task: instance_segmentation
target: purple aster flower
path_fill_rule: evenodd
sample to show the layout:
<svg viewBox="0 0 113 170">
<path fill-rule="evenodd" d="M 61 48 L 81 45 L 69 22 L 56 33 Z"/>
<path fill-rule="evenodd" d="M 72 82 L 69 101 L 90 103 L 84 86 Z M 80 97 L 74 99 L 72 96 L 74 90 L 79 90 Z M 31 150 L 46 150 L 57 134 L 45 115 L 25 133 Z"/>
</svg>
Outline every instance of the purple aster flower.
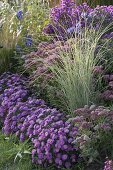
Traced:
<svg viewBox="0 0 113 170">
<path fill-rule="evenodd" d="M 62 159 L 63 161 L 68 159 L 68 155 L 67 154 L 63 154 L 65 155 L 62 155 Z"/>
</svg>

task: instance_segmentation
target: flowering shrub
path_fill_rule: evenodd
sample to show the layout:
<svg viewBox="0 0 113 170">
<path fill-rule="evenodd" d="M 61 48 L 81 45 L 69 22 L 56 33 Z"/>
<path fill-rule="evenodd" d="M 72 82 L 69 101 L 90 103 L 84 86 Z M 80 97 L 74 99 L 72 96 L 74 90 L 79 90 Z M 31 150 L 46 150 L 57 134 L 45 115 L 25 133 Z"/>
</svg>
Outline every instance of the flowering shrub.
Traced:
<svg viewBox="0 0 113 170">
<path fill-rule="evenodd" d="M 78 109 L 74 112 L 77 116 L 68 120 L 69 122 L 73 122 L 74 125 L 75 123 L 75 127 L 78 127 L 78 136 L 76 136 L 75 140 L 73 143 L 77 144 L 78 142 L 78 145 L 81 151 L 82 156 L 86 159 L 89 163 L 95 160 L 95 158 L 98 158 L 100 153 L 100 156 L 104 157 L 107 155 L 105 154 L 112 155 L 112 149 L 113 145 L 112 141 L 113 123 L 113 110 L 111 110 L 102 106 L 95 107 L 97 106 L 93 105 L 89 106 L 91 107 L 86 106 L 83 108 Z M 109 140 L 110 139 L 112 140 Z"/>
<path fill-rule="evenodd" d="M 21 127 L 23 123 L 27 116 L 31 114 L 32 115 L 35 111 L 36 113 L 36 109 L 40 107 L 38 106 L 44 107 L 44 102 L 43 100 L 39 100 L 34 98 L 30 98 L 30 97 L 26 100 L 28 101 L 22 102 L 20 101 L 16 103 L 17 104 L 11 106 L 8 111 L 7 115 L 4 122 L 4 126 L 3 130 L 5 134 L 16 133 L 18 133 L 18 131 Z M 22 138 L 19 139 L 22 141 Z"/>
<path fill-rule="evenodd" d="M 65 119 L 64 115 L 55 109 L 44 109 L 40 108 L 38 111 L 37 109 L 38 115 L 36 113 L 32 115 L 27 116 L 27 117 L 23 123 L 23 125 L 21 129 L 20 128 L 21 136 L 23 133 L 23 135 L 27 134 L 31 139 L 35 148 L 32 151 L 32 158 L 33 162 L 39 164 L 44 165 L 46 168 L 48 164 L 52 164 L 58 167 L 62 167 L 69 168 L 75 163 L 77 162 L 78 154 L 77 148 L 72 144 L 73 139 L 73 135 L 76 135 L 77 131 L 77 129 L 73 127 L 70 123 L 66 123 L 66 119 Z"/>
<path fill-rule="evenodd" d="M 76 33 L 80 33 L 78 32 L 87 25 L 89 28 L 93 27 L 98 30 L 99 29 L 105 29 L 110 23 L 112 27 L 113 17 L 113 6 L 98 6 L 95 8 L 94 9 L 89 6 L 85 3 L 81 4 L 83 5 L 76 6 L 75 2 L 70 0 L 69 1 L 65 0 L 61 0 L 61 1 L 60 5 L 55 7 L 51 9 L 50 18 L 51 16 L 51 23 L 47 25 L 44 29 L 44 32 L 48 34 L 55 34 L 59 39 L 61 38 L 68 37 L 68 35 L 76 32 Z"/>
<path fill-rule="evenodd" d="M 67 36 L 67 33 L 72 33 L 75 28 L 76 28 L 80 29 L 84 24 L 83 22 L 79 23 L 80 19 L 80 15 L 81 16 L 85 14 L 86 11 L 87 13 L 91 11 L 91 9 L 85 2 L 83 5 L 77 6 L 76 5 L 73 1 L 69 0 L 70 1 L 62 0 L 61 1 L 60 6 L 57 6 L 51 9 L 50 17 L 51 17 L 52 24 L 48 24 L 44 29 L 44 33 L 51 34 L 56 34 L 56 37 L 57 35 L 59 39 Z"/>
<path fill-rule="evenodd" d="M 1 86 L 0 93 L 1 91 L 0 99 L 1 103 L 0 108 L 1 114 L 0 114 L 3 125 L 3 132 L 8 135 L 9 134 L 16 134 L 19 138 L 22 143 L 26 139 L 30 139 L 33 145 L 32 156 L 32 161 L 37 164 L 40 164 L 46 167 L 51 164 L 56 167 L 60 167 L 69 168 L 77 162 L 79 153 L 78 149 L 72 142 L 74 138 L 78 132 L 76 127 L 75 127 L 70 123 L 66 121 L 69 116 L 67 116 L 56 109 L 52 109 L 46 106 L 44 101 L 33 97 L 29 97 L 29 91 L 24 83 L 26 79 L 21 77 L 17 74 L 4 73 L 0 78 L 0 88 Z"/>
<path fill-rule="evenodd" d="M 27 88 L 25 84 L 26 78 L 23 78 L 21 77 L 17 74 L 3 73 L 0 77 L 0 120 L 3 124 L 3 122 L 5 118 L 8 113 L 9 109 L 14 107 L 18 102 L 22 102 L 22 101 L 26 100 L 29 93 Z"/>
</svg>

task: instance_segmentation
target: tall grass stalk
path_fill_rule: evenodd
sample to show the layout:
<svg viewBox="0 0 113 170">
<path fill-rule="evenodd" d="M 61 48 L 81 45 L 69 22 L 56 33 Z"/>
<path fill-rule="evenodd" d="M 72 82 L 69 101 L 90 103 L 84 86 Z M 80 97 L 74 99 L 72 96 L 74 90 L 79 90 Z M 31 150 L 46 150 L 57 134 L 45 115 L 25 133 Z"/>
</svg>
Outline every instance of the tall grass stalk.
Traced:
<svg viewBox="0 0 113 170">
<path fill-rule="evenodd" d="M 56 90 L 61 92 L 62 96 L 60 99 L 61 103 L 61 107 L 62 106 L 65 108 L 70 112 L 79 107 L 82 107 L 87 104 L 87 105 L 92 103 L 96 101 L 98 96 L 95 90 L 95 85 L 101 82 L 101 76 L 97 81 L 99 82 L 94 82 L 94 72 L 93 70 L 96 65 L 100 65 L 103 60 L 104 60 L 103 57 L 107 50 L 105 47 L 109 40 L 104 43 L 100 48 L 100 49 L 96 54 L 95 52 L 98 45 L 100 39 L 104 33 L 108 31 L 111 26 L 111 23 L 109 26 L 102 30 L 100 27 L 98 31 L 92 28 L 93 29 L 88 29 L 86 26 L 83 31 L 82 27 L 78 36 L 75 32 L 74 37 L 70 37 L 72 38 L 67 40 L 67 46 L 69 46 L 69 50 L 65 50 L 61 48 L 59 50 L 59 57 L 60 61 L 56 62 L 52 65 L 48 66 L 51 71 L 55 76 L 54 75 L 53 81 L 55 81 Z M 101 23 L 100 26 L 102 25 Z"/>
</svg>

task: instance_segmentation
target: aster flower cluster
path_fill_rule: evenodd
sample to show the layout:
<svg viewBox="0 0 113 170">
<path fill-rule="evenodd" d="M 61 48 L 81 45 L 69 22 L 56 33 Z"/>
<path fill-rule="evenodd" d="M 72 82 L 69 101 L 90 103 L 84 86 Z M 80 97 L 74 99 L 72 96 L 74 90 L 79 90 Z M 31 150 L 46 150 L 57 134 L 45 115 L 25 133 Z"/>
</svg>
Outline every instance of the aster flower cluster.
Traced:
<svg viewBox="0 0 113 170">
<path fill-rule="evenodd" d="M 45 107 L 46 107 L 44 101 L 42 100 L 31 97 L 30 97 L 25 101 L 23 102 L 19 101 L 14 107 L 14 105 L 9 108 L 7 115 L 4 121 L 4 123 L 3 132 L 8 135 L 8 134 L 15 133 L 18 135 L 19 131 L 20 127 L 21 128 L 24 121 L 28 115 L 32 115 L 32 114 L 37 111 L 35 110 L 41 106 L 42 108 Z M 20 141 L 23 141 L 22 134 L 20 136 Z M 25 138 L 24 139 L 25 141 Z"/>
<path fill-rule="evenodd" d="M 22 101 L 26 100 L 27 97 L 29 92 L 28 91 L 28 90 L 25 84 L 26 78 L 23 78 L 21 77 L 17 74 L 16 74 L 5 73 L 0 76 L 0 121 L 3 122 L 6 116 L 7 115 L 10 108 L 15 106 L 18 102 L 22 102 Z"/>
<path fill-rule="evenodd" d="M 104 169 L 102 170 L 113 170 L 113 161 L 111 160 L 106 160 L 105 163 Z"/>
<path fill-rule="evenodd" d="M 32 160 L 34 163 L 44 165 L 46 168 L 48 164 L 52 164 L 56 166 L 57 167 L 61 167 L 70 168 L 73 164 L 77 162 L 77 158 L 78 156 L 77 151 L 77 147 L 72 147 L 74 146 L 72 143 L 73 139 L 73 135 L 77 133 L 77 129 L 73 127 L 70 123 L 66 123 L 64 115 L 55 109 L 48 109 L 50 108 L 43 109 L 41 108 L 37 110 L 38 114 L 37 113 L 27 116 L 20 131 L 21 135 L 22 134 L 24 130 L 24 134 L 27 134 L 32 141 L 34 146 L 34 148 L 32 151 Z"/>
<path fill-rule="evenodd" d="M 76 6 L 76 4 L 72 1 L 62 0 L 59 6 L 57 6 L 51 9 L 51 14 L 50 12 L 51 19 L 51 23 L 53 24 L 49 24 L 44 28 L 44 32 L 47 34 L 57 34 L 58 37 L 64 37 L 68 35 L 68 33 L 78 32 L 77 30 L 79 30 L 85 26 L 92 27 L 92 26 L 96 29 L 104 28 L 113 22 L 113 7 L 112 5 L 108 6 L 97 6 L 97 7 L 93 9 L 89 7 L 86 3 L 81 4 L 83 5 Z M 108 33 L 107 36 L 111 38 L 111 33 Z M 99 22 L 102 21 L 102 23 Z M 110 31 L 112 31 L 111 29 Z"/>
<path fill-rule="evenodd" d="M 79 25 L 80 27 L 80 28 L 84 26 L 84 21 L 83 23 L 84 16 L 86 19 L 87 14 L 93 10 L 85 3 L 81 4 L 83 5 L 78 6 L 73 2 L 75 1 L 68 0 L 70 1 L 65 0 L 61 0 L 61 1 L 60 5 L 55 7 L 51 9 L 50 15 L 52 23 L 53 24 L 48 24 L 44 29 L 44 33 L 48 34 L 57 34 L 58 38 L 59 39 L 63 37 L 63 38 L 67 36 L 67 33 L 70 33 L 70 28 L 77 28 Z M 82 22 L 79 22 L 80 21 Z"/>
<path fill-rule="evenodd" d="M 48 107 L 43 100 L 38 99 L 34 96 L 29 97 L 30 93 L 25 84 L 26 79 L 22 78 L 17 74 L 4 73 L 0 78 L 0 88 L 1 86 L 0 93 L 1 91 L 0 100 L 0 106 L 1 112 L 0 119 L 3 125 L 3 132 L 8 135 L 9 134 L 16 134 L 19 138 L 21 142 L 29 138 L 33 146 L 32 155 L 32 161 L 37 164 L 39 164 L 46 167 L 50 165 L 54 165 L 56 167 L 61 167 L 68 168 L 72 167 L 72 165 L 76 163 L 78 159 L 78 148 L 72 143 L 74 139 L 73 136 L 75 137 L 79 130 L 69 122 L 66 121 L 68 116 L 53 108 L 53 109 Z"/>
</svg>

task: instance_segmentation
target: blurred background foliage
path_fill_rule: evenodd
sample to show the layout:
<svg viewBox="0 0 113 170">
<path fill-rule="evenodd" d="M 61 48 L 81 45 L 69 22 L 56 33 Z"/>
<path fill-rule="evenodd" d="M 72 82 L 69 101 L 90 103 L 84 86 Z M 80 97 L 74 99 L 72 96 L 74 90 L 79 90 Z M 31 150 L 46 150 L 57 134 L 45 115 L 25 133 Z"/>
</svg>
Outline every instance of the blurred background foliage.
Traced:
<svg viewBox="0 0 113 170">
<path fill-rule="evenodd" d="M 24 52 L 28 53 L 30 51 L 34 50 L 41 41 L 44 41 L 48 39 L 48 36 L 44 35 L 42 32 L 43 27 L 49 23 L 49 8 L 50 10 L 48 3 L 43 2 L 43 4 L 41 0 L 23 0 L 25 1 L 19 0 L 10 0 L 12 1 L 7 0 L 4 0 L 0 1 L 0 51 L 0 63 L 3 67 L 0 68 L 0 73 L 7 71 L 7 68 L 10 68 L 12 58 L 15 54 L 15 49 L 20 52 L 22 53 L 22 49 L 24 49 Z"/>
<path fill-rule="evenodd" d="M 88 4 L 92 6 L 101 5 L 113 5 L 113 0 L 73 0 L 75 1 L 77 5 L 83 3 L 83 2 L 87 2 Z M 60 2 L 60 0 L 49 0 L 50 7 L 52 7 L 58 5 Z"/>
<path fill-rule="evenodd" d="M 80 3 L 86 2 L 90 5 L 94 6 L 99 5 L 113 5 L 113 0 L 73 0 L 78 4 L 82 4 Z M 40 1 L 45 3 L 45 2 L 49 3 L 49 6 L 52 7 L 53 7 L 59 4 L 60 2 L 60 0 L 37 0 L 37 2 Z M 9 3 L 13 4 L 13 3 L 18 1 L 19 2 L 22 0 L 1 0 L 3 1 L 7 1 Z"/>
</svg>

